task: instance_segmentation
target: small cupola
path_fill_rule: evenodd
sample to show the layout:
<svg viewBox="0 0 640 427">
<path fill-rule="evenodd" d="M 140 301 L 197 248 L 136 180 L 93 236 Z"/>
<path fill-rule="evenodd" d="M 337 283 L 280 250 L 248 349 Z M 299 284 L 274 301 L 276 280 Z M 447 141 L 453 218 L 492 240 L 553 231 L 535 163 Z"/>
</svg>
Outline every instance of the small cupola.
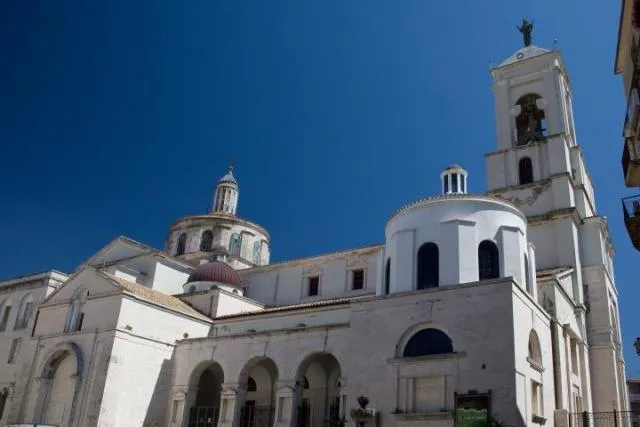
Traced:
<svg viewBox="0 0 640 427">
<path fill-rule="evenodd" d="M 442 183 L 441 187 L 443 195 L 450 194 L 466 194 L 468 189 L 467 188 L 468 182 L 467 178 L 468 174 L 466 170 L 455 164 L 445 169 L 441 174 L 441 179 Z"/>
<path fill-rule="evenodd" d="M 216 186 L 212 208 L 212 212 L 221 213 L 225 213 L 235 215 L 238 201 L 238 183 L 233 174 L 233 167 L 230 166 L 227 173 L 219 180 Z"/>
</svg>

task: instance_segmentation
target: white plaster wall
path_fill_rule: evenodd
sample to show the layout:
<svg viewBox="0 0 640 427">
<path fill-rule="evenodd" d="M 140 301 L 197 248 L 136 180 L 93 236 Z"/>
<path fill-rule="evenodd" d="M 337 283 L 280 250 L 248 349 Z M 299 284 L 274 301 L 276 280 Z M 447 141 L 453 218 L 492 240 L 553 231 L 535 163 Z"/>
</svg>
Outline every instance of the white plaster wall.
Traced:
<svg viewBox="0 0 640 427">
<path fill-rule="evenodd" d="M 151 306 L 126 297 L 122 302 L 119 315 L 117 320 L 119 329 L 124 329 L 126 325 L 130 325 L 132 333 L 154 340 L 167 343 L 172 343 L 176 340 L 181 339 L 186 332 L 190 337 L 207 336 L 210 327 L 210 323 L 190 318 L 185 315 L 180 315 L 161 308 Z"/>
<path fill-rule="evenodd" d="M 280 305 L 285 305 L 316 300 L 373 293 L 376 288 L 376 273 L 378 258 L 377 254 L 381 247 L 370 249 L 343 252 L 335 254 L 308 259 L 303 262 L 293 262 L 241 271 L 240 276 L 248 283 L 246 296 L 263 304 Z M 365 281 L 363 290 L 352 291 L 349 279 L 349 269 L 361 268 L 365 270 Z M 319 293 L 318 297 L 307 297 L 306 278 L 315 275 L 320 275 Z"/>
<path fill-rule="evenodd" d="M 216 315 L 221 316 L 237 314 L 258 311 L 263 309 L 262 307 L 249 300 L 237 296 L 233 294 L 229 294 L 225 292 L 218 292 L 218 302 Z"/>
<path fill-rule="evenodd" d="M 531 297 L 523 292 L 514 292 L 513 304 L 514 342 L 515 372 L 524 379 L 524 388 L 517 389 L 518 397 L 518 410 L 521 417 L 525 420 L 527 425 L 534 426 L 532 422 L 531 399 L 531 380 L 542 384 L 544 418 L 552 419 L 555 407 L 555 396 L 553 372 L 553 363 L 552 342 L 550 330 L 550 317 L 540 309 Z M 543 372 L 536 370 L 527 359 L 529 338 L 532 330 L 536 332 L 540 344 Z"/>
<path fill-rule="evenodd" d="M 281 331 L 285 330 L 298 331 L 316 327 L 340 324 L 347 324 L 350 319 L 351 311 L 348 305 L 341 305 L 343 306 L 329 307 L 324 310 L 320 310 L 289 312 L 282 312 L 236 318 L 232 319 L 217 319 L 210 336 L 219 337 L 250 333 L 259 333 L 271 331 Z"/>
<path fill-rule="evenodd" d="M 439 246 L 440 278 L 440 286 L 474 281 L 478 281 L 477 249 L 480 242 L 490 240 L 497 244 L 500 252 L 502 277 L 513 276 L 517 282 L 525 286 L 522 257 L 528 250 L 526 238 L 526 227 L 524 218 L 518 210 L 498 200 L 474 196 L 456 198 L 435 198 L 411 207 L 399 213 L 390 220 L 386 228 L 386 251 L 392 258 L 391 281 L 391 292 L 400 292 L 416 289 L 417 273 L 416 260 L 417 252 L 421 245 L 427 242 L 434 242 Z"/>
<path fill-rule="evenodd" d="M 187 280 L 190 274 L 185 272 L 174 269 L 162 262 L 156 261 L 155 270 L 151 282 L 151 288 L 168 294 L 176 294 L 182 292 L 182 286 Z"/>
<path fill-rule="evenodd" d="M 116 332 L 114 344 L 109 359 L 110 360 L 100 411 L 99 426 L 110 427 L 142 425 L 145 420 L 150 421 L 163 422 L 171 376 L 171 359 L 174 346 L 156 342 L 123 332 Z M 142 310 L 146 314 L 150 314 L 148 310 Z"/>
</svg>

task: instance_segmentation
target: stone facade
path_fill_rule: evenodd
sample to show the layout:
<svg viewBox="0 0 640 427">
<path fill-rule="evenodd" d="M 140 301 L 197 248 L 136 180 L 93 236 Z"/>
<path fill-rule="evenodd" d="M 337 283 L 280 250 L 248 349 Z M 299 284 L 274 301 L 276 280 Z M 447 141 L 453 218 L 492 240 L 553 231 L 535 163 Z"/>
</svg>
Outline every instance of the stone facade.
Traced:
<svg viewBox="0 0 640 427">
<path fill-rule="evenodd" d="M 10 325 L 18 315 L 19 330 L 0 332 L 0 351 L 7 348 L 16 362 L 0 366 L 0 419 L 5 425 L 110 426 L 174 426 L 267 427 L 355 425 L 353 418 L 370 417 L 370 426 L 466 425 L 461 414 L 479 413 L 489 421 L 514 426 L 568 426 L 571 413 L 628 409 L 612 261 L 613 252 L 606 220 L 596 214 L 594 193 L 575 134 L 567 74 L 560 53 L 531 46 L 521 49 L 492 71 L 496 101 L 497 151 L 487 154 L 488 194 L 467 194 L 468 175 L 459 165 L 450 166 L 442 174 L 442 194 L 403 206 L 387 220 L 384 244 L 269 265 L 269 234 L 261 227 L 236 216 L 239 190 L 231 169 L 217 184 L 211 212 L 179 219 L 171 227 L 163 253 L 121 236 L 80 265 L 70 278 L 55 272 L 1 283 L 2 319 L 9 302 L 20 309 L 8 310 Z M 356 411 L 359 395 L 369 398 L 369 411 Z M 17 337 L 23 340 L 19 351 L 10 348 Z"/>
</svg>

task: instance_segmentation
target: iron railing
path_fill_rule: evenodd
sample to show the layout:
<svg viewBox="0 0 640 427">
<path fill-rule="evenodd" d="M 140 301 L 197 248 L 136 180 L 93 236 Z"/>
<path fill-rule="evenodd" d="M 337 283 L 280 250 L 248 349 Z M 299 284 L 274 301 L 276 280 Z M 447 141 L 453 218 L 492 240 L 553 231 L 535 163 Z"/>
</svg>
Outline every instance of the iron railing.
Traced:
<svg viewBox="0 0 640 427">
<path fill-rule="evenodd" d="M 219 408 L 216 406 L 195 406 L 190 409 L 188 427 L 216 427 L 217 425 L 219 413 Z"/>
<path fill-rule="evenodd" d="M 632 411 L 614 411 L 608 412 L 582 412 L 570 414 L 569 419 L 569 423 L 570 427 L 637 427 L 640 423 L 640 413 Z"/>
<path fill-rule="evenodd" d="M 240 427 L 270 427 L 273 425 L 275 410 L 274 406 L 266 406 L 244 405 L 241 410 Z"/>
</svg>

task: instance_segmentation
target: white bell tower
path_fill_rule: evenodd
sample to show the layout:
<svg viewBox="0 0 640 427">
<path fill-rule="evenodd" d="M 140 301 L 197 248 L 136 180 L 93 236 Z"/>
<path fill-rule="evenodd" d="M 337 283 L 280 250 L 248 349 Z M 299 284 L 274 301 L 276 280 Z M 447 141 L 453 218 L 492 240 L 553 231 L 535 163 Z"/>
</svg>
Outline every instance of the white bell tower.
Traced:
<svg viewBox="0 0 640 427">
<path fill-rule="evenodd" d="M 511 201 L 524 212 L 528 220 L 528 237 L 535 247 L 538 276 L 543 277 L 541 270 L 552 271 L 564 268 L 569 275 L 563 285 L 559 280 L 539 279 L 538 302 L 552 314 L 556 350 L 571 352 L 575 345 L 576 362 L 570 362 L 580 381 L 560 379 L 556 389 L 557 417 L 565 410 L 624 411 L 628 407 L 620 339 L 617 302 L 611 259 L 613 251 L 606 219 L 596 213 L 593 188 L 575 132 L 569 77 L 560 51 L 540 48 L 530 44 L 532 24 L 524 20 L 520 31 L 529 24 L 524 46 L 492 70 L 497 133 L 497 150 L 486 154 L 488 193 Z M 571 313 L 576 323 L 571 326 L 560 316 L 563 303 Z M 561 303 L 557 296 L 559 291 L 564 293 L 566 300 Z"/>
</svg>

